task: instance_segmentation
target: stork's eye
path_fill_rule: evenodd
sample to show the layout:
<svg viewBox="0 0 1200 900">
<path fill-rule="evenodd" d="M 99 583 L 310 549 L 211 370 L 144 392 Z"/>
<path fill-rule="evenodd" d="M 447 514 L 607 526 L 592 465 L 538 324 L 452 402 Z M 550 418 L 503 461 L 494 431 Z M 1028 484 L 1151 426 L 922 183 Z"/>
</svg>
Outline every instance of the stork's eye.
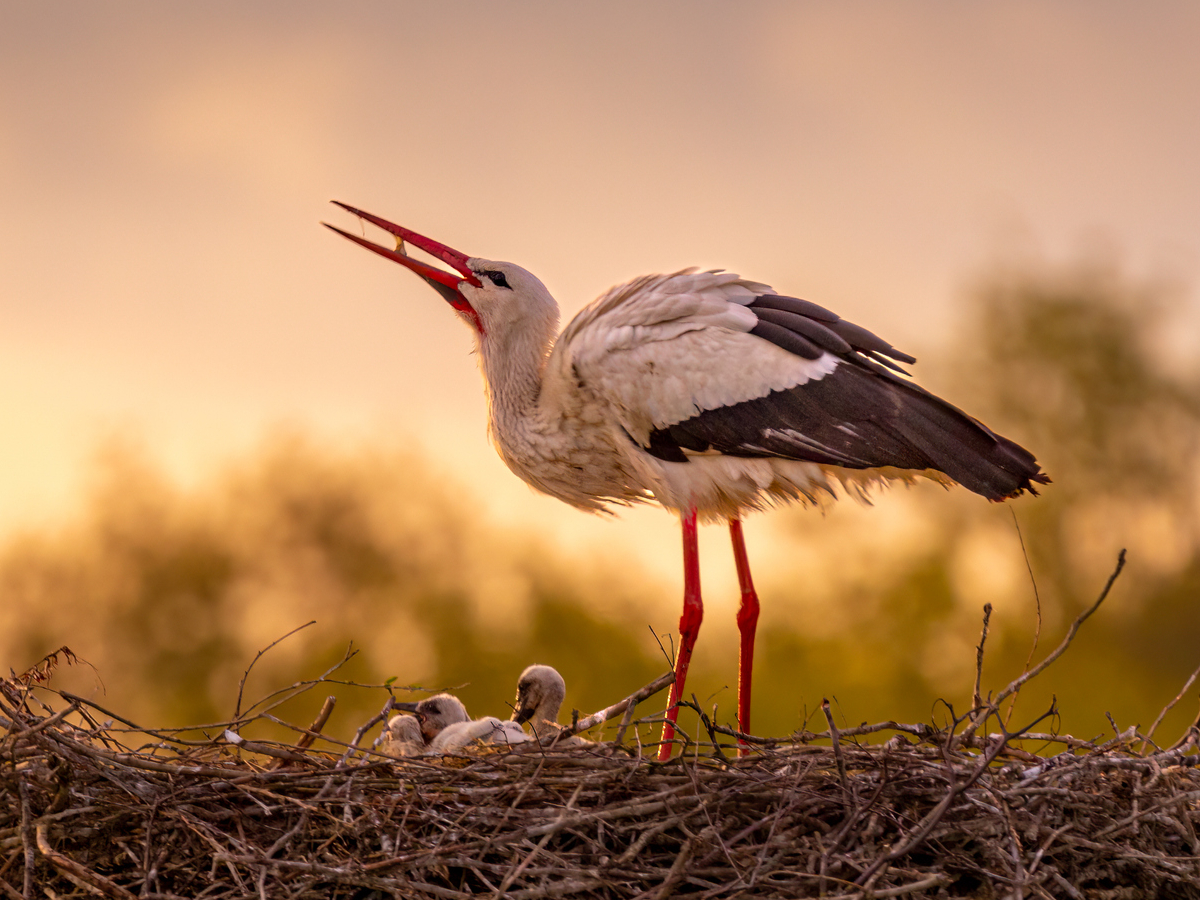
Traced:
<svg viewBox="0 0 1200 900">
<path fill-rule="evenodd" d="M 506 277 L 503 272 L 497 271 L 488 271 L 481 274 L 486 275 L 492 282 L 494 286 L 502 288 L 511 289 Z"/>
</svg>

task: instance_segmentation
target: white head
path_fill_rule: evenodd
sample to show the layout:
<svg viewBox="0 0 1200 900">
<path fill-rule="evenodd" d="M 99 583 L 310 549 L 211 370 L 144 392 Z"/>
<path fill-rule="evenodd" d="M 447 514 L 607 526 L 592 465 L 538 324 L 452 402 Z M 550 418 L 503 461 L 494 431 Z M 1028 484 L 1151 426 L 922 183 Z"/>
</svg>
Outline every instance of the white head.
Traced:
<svg viewBox="0 0 1200 900">
<path fill-rule="evenodd" d="M 470 258 L 466 265 L 482 284 L 477 287 L 466 280 L 459 281 L 458 291 L 476 314 L 476 319 L 465 316 L 473 328 L 478 320 L 477 333 L 483 340 L 509 344 L 515 339 L 529 339 L 544 347 L 555 334 L 559 316 L 558 306 L 544 284 L 530 272 L 512 263 Z"/>
<path fill-rule="evenodd" d="M 435 736 L 448 726 L 455 723 L 469 721 L 469 716 L 462 702 L 449 693 L 441 693 L 416 703 L 396 703 L 395 707 L 412 713 L 419 725 L 421 733 L 426 741 L 432 740 Z"/>
<path fill-rule="evenodd" d="M 421 732 L 419 723 L 414 715 L 402 714 L 391 718 L 379 738 L 375 743 L 375 748 L 380 752 L 395 757 L 403 757 L 419 755 L 426 750 L 426 742 Z"/>
<path fill-rule="evenodd" d="M 401 714 L 390 719 L 384 732 L 384 737 L 394 741 L 423 744 L 424 740 L 417 718 L 413 715 Z"/>
<path fill-rule="evenodd" d="M 555 723 L 565 697 L 565 683 L 558 671 L 548 665 L 531 665 L 523 671 L 519 679 L 516 706 L 512 719 L 522 724 L 532 719 L 535 729 L 544 722 Z"/>
</svg>

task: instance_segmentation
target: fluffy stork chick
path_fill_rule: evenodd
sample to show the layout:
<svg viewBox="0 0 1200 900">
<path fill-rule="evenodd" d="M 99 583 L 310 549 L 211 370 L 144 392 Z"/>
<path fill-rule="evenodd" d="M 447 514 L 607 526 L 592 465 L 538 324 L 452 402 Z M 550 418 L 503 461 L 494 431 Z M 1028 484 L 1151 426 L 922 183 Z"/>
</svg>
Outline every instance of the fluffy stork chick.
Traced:
<svg viewBox="0 0 1200 900">
<path fill-rule="evenodd" d="M 409 757 L 421 755 L 426 752 L 427 746 L 418 720 L 414 715 L 402 714 L 391 718 L 375 746 L 376 752 L 393 757 Z"/>
<path fill-rule="evenodd" d="M 485 717 L 481 719 L 455 723 L 446 727 L 430 743 L 428 751 L 431 755 L 448 755 L 455 754 L 474 744 L 501 745 L 515 745 L 533 741 L 516 722 L 504 721 L 494 717 Z"/>
<path fill-rule="evenodd" d="M 474 743 L 507 744 L 523 743 L 532 740 L 514 723 L 507 723 L 491 716 L 472 721 L 463 703 L 451 694 L 441 693 L 416 703 L 395 703 L 397 708 L 411 712 L 419 724 L 420 730 L 427 744 L 425 752 L 431 755 L 450 754 L 461 750 Z"/>
<path fill-rule="evenodd" d="M 577 736 L 558 738 L 560 727 L 556 721 L 565 698 L 565 681 L 557 670 L 547 665 L 535 664 L 526 668 L 519 678 L 516 704 L 512 718 L 515 723 L 529 723 L 534 735 L 541 743 L 558 747 L 569 747 L 586 746 L 593 743 Z"/>
<path fill-rule="evenodd" d="M 465 707 L 457 697 L 447 693 L 440 693 L 415 703 L 395 703 L 395 708 L 410 712 L 416 720 L 425 742 L 430 743 L 444 730 L 451 725 L 468 722 L 470 718 Z"/>
</svg>

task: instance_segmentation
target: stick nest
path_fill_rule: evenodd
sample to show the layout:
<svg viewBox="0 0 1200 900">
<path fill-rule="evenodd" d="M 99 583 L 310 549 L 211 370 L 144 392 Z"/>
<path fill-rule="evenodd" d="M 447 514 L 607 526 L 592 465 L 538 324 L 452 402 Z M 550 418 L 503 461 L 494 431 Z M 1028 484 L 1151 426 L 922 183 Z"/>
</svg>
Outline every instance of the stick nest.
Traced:
<svg viewBox="0 0 1200 900">
<path fill-rule="evenodd" d="M 334 698 L 308 728 L 288 726 L 269 711 L 329 676 L 278 692 L 229 722 L 181 730 L 147 730 L 80 697 L 46 687 L 58 653 L 19 677 L 0 679 L 0 890 L 4 897 L 215 898 L 459 898 L 479 894 L 511 898 L 822 897 L 837 898 L 1200 898 L 1200 781 L 1197 724 L 1165 750 L 1151 739 L 1131 728 L 1103 744 L 1033 730 L 1057 712 L 1052 708 L 1025 727 L 1011 728 L 999 705 L 1061 654 L 1095 604 L 1076 621 L 1061 647 L 995 697 L 981 698 L 977 678 L 972 711 L 935 726 L 888 723 L 839 731 L 825 704 L 827 731 L 768 741 L 719 727 L 694 703 L 681 719 L 682 750 L 663 764 L 640 741 L 662 714 L 629 724 L 634 707 L 673 679 L 668 675 L 575 727 L 626 715 L 616 741 L 577 748 L 480 751 L 461 757 L 391 759 L 365 747 L 365 734 L 387 717 L 392 700 L 347 743 L 320 735 Z M 246 740 L 240 732 L 265 724 L 300 736 L 290 741 Z"/>
<path fill-rule="evenodd" d="M 974 737 L 969 729 L 889 724 L 812 736 L 774 747 L 767 741 L 740 759 L 733 741 L 692 742 L 668 764 L 653 762 L 640 748 L 605 743 L 569 751 L 481 752 L 468 757 L 388 759 L 350 746 L 327 751 L 297 744 L 186 740 L 161 731 L 139 749 L 126 746 L 130 730 L 100 726 L 85 700 L 8 680 L 0 683 L 0 757 L 0 892 L 9 897 L 279 898 L 467 897 L 808 897 L 1200 897 L 1200 787 L 1194 726 L 1176 748 L 1139 754 L 1132 731 L 1103 746 L 1024 730 Z M 1021 748 L 1056 740 L 1066 748 L 1049 758 Z"/>
</svg>

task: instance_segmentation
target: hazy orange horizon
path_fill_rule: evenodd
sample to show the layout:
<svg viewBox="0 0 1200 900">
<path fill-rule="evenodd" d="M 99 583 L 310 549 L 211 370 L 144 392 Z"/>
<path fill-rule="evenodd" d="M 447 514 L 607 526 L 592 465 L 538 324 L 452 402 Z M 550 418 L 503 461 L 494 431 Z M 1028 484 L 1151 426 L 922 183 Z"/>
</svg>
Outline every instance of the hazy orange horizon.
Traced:
<svg viewBox="0 0 1200 900">
<path fill-rule="evenodd" d="M 1193 348 L 1200 329 L 1200 186 L 1194 155 L 1200 140 L 1200 9 L 1191 4 L 820 4 L 614 3 L 593 5 L 306 3 L 9 7 L 0 33 L 0 165 L 8 174 L 0 239 L 4 263 L 0 360 L 0 532 L 59 521 L 77 507 L 91 456 L 111 437 L 140 444 L 174 476 L 189 484 L 282 425 L 340 444 L 376 439 L 417 444 L 499 521 L 537 523 L 573 547 L 607 545 L 673 572 L 677 535 L 662 513 L 636 513 L 624 528 L 588 518 L 530 492 L 504 469 L 485 439 L 483 397 L 466 330 L 419 281 L 327 233 L 317 221 L 349 222 L 328 200 L 338 198 L 401 222 L 473 254 L 517 261 L 542 277 L 569 315 L 609 286 L 640 274 L 692 265 L 724 267 L 828 305 L 920 356 L 954 338 L 962 287 L 978 270 L 1006 252 L 1060 260 L 1098 252 L 1138 276 L 1173 277 L 1187 288 L 1179 340 Z"/>
</svg>

